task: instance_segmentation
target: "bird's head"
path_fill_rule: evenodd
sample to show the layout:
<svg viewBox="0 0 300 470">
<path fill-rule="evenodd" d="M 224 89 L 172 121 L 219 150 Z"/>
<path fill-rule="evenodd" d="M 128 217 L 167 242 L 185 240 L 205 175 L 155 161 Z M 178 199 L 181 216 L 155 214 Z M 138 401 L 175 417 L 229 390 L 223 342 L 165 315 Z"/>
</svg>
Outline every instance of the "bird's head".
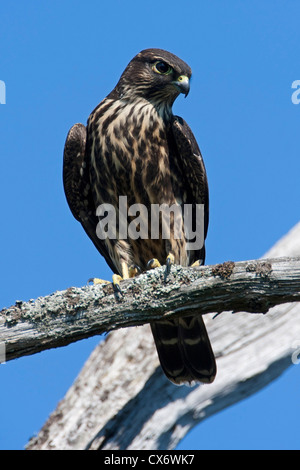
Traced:
<svg viewBox="0 0 300 470">
<path fill-rule="evenodd" d="M 135 99 L 139 96 L 144 98 L 159 106 L 166 106 L 171 108 L 174 101 L 181 92 L 186 96 L 189 92 L 191 73 L 191 69 L 187 64 L 172 53 L 159 49 L 147 49 L 142 51 L 133 58 L 124 71 L 116 87 L 120 97 L 130 100 Z"/>
</svg>

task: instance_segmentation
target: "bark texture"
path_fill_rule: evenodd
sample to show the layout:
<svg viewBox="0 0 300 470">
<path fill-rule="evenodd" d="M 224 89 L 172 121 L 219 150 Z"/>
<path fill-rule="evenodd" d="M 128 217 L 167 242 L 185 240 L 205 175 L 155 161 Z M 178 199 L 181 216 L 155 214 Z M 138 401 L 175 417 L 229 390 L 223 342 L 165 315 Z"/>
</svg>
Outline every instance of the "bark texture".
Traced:
<svg viewBox="0 0 300 470">
<path fill-rule="evenodd" d="M 148 325 L 117 330 L 111 333 L 95 348 L 76 380 L 36 437 L 32 438 L 27 447 L 33 449 L 173 449 L 193 426 L 211 415 L 259 390 L 277 377 L 292 364 L 300 341 L 300 303 L 294 302 L 276 305 L 270 309 L 267 315 L 258 315 L 222 313 L 214 319 L 212 314 L 205 315 L 205 320 L 217 359 L 218 373 L 214 384 L 189 387 L 185 386 L 177 387 L 170 383 L 161 372 L 151 334 Z M 229 285 L 232 280 L 243 285 L 246 277 L 260 281 L 254 286 L 244 290 L 248 311 L 267 310 L 273 303 L 259 300 L 265 297 L 266 286 L 275 275 L 277 263 L 269 258 L 286 257 L 298 257 L 300 253 L 300 224 L 298 224 L 264 256 L 264 262 L 236 263 L 228 277 L 223 271 L 224 265 L 217 266 L 210 293 L 217 312 L 228 309 L 231 301 L 226 305 L 226 295 L 218 297 L 218 282 L 222 284 L 230 299 L 232 295 Z M 294 280 L 292 275 L 284 286 L 293 296 L 290 300 L 300 300 L 293 286 Z M 184 308 L 181 302 L 180 286 L 173 292 L 170 282 L 172 297 L 177 292 L 177 315 Z M 169 313 L 167 296 L 157 299 L 165 305 L 158 315 Z M 281 291 L 280 283 L 274 281 L 274 287 Z M 236 267 L 243 265 L 243 273 Z M 214 267 L 205 267 L 203 272 Z"/>
<path fill-rule="evenodd" d="M 195 268 L 184 268 L 172 265 L 171 273 L 165 281 L 165 267 L 150 271 L 134 279 L 122 282 L 122 295 L 114 293 L 111 284 L 90 286 L 79 288 L 74 287 L 28 302 L 17 301 L 15 305 L 0 312 L 0 343 L 5 344 L 7 361 L 18 357 L 35 353 L 51 348 L 65 345 L 84 338 L 124 327 L 148 323 L 156 319 L 179 316 L 190 313 L 192 309 L 201 309 L 202 314 L 226 311 L 260 313 L 265 313 L 272 307 L 283 303 L 300 301 L 300 258 L 291 257 L 239 262 L 227 262 L 218 265 Z"/>
</svg>

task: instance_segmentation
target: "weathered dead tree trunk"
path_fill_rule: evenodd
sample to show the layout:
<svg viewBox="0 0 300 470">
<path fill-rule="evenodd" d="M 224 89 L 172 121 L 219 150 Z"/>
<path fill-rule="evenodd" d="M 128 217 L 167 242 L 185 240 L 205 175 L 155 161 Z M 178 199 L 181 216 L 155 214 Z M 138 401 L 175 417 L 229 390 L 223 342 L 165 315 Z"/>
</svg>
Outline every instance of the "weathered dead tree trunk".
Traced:
<svg viewBox="0 0 300 470">
<path fill-rule="evenodd" d="M 160 369 L 149 327 L 145 326 L 122 329 L 113 332 L 94 350 L 75 382 L 49 418 L 38 435 L 28 443 L 28 449 L 172 449 L 194 425 L 209 416 L 257 391 L 279 375 L 292 364 L 291 356 L 295 351 L 295 340 L 300 338 L 300 304 L 295 302 L 299 297 L 299 259 L 294 258 L 300 255 L 300 223 L 265 255 L 266 260 L 204 267 L 193 271 L 175 267 L 167 285 L 162 284 L 163 271 L 159 270 L 123 284 L 124 295 L 118 302 L 109 291 L 110 287 L 104 287 L 99 299 L 94 291 L 97 287 L 89 287 L 82 290 L 94 296 L 87 309 L 81 306 L 82 289 L 70 289 L 64 295 L 64 311 L 53 307 L 44 311 L 46 325 L 41 326 L 44 341 L 39 350 L 56 345 L 64 338 L 66 343 L 75 339 L 74 332 L 60 335 L 59 328 L 71 328 L 80 331 L 93 321 L 93 313 L 111 295 L 112 301 L 107 311 L 108 316 L 102 323 L 100 309 L 94 326 L 83 337 L 109 329 L 147 322 L 151 319 L 158 319 L 174 310 L 173 315 L 181 315 L 187 308 L 203 306 L 203 312 L 231 310 L 238 311 L 242 309 L 248 312 L 269 311 L 267 315 L 236 314 L 224 313 L 213 320 L 211 315 L 206 315 L 205 319 L 217 359 L 218 371 L 214 384 L 191 387 L 176 387 L 165 378 Z M 14 311 L 6 310 L 11 327 L 32 321 L 32 311 L 19 303 L 14 308 L 22 308 L 26 318 Z M 52 321 L 58 321 L 54 342 L 47 343 L 53 325 Z M 35 349 L 31 345 L 24 353 L 29 355 Z M 139 295 L 146 299 L 142 309 Z M 282 256 L 294 259 L 274 259 Z M 12 357 L 17 355 L 12 347 Z"/>
</svg>

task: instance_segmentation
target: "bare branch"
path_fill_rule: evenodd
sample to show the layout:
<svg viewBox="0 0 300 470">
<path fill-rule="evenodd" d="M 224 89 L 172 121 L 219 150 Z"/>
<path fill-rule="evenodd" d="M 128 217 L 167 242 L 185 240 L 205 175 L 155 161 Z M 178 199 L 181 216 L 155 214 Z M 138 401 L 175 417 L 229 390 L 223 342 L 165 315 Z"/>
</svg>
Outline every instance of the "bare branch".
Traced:
<svg viewBox="0 0 300 470">
<path fill-rule="evenodd" d="M 140 325 L 158 319 L 183 315 L 193 309 L 201 309 L 202 314 L 227 311 L 245 311 L 255 313 L 265 313 L 272 307 L 281 303 L 300 301 L 300 258 L 281 258 L 275 259 L 248 261 L 235 263 L 229 262 L 218 265 L 193 268 L 172 267 L 172 271 L 165 282 L 165 267 L 163 267 L 146 273 L 134 279 L 123 281 L 122 286 L 123 295 L 115 294 L 110 284 L 70 288 L 30 302 L 17 301 L 15 305 L 0 312 L 0 342 L 6 342 L 6 360 L 12 359 L 58 346 L 62 346 L 87 337 L 120 328 Z"/>
</svg>

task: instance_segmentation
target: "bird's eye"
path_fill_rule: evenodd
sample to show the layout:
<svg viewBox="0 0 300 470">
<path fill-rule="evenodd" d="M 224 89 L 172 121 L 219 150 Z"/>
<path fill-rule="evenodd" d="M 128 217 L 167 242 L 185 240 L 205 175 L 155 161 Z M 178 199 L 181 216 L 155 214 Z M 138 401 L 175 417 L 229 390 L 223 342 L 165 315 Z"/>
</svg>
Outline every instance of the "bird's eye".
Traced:
<svg viewBox="0 0 300 470">
<path fill-rule="evenodd" d="M 155 62 L 152 68 L 156 73 L 167 75 L 171 73 L 172 73 L 172 67 L 171 67 L 166 63 L 162 61 L 158 61 L 156 62 Z"/>
</svg>

